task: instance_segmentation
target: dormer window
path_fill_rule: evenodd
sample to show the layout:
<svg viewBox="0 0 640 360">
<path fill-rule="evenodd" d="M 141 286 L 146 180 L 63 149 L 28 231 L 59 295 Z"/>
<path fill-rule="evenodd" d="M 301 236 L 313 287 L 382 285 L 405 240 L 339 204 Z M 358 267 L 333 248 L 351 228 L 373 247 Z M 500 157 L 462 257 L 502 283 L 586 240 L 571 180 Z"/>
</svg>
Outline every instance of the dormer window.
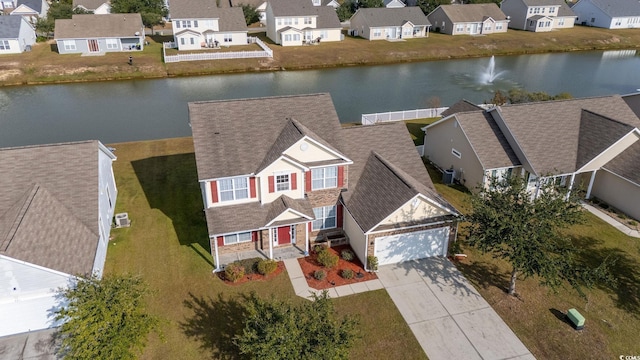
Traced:
<svg viewBox="0 0 640 360">
<path fill-rule="evenodd" d="M 245 199 L 249 198 L 249 186 L 247 177 L 238 177 L 236 178 L 230 178 L 218 180 L 219 191 L 219 195 L 220 201 L 229 201 Z"/>
<path fill-rule="evenodd" d="M 337 187 L 337 166 L 330 166 L 332 167 L 317 168 L 311 170 L 312 183 L 312 190 L 317 190 L 322 189 L 333 188 Z"/>
</svg>

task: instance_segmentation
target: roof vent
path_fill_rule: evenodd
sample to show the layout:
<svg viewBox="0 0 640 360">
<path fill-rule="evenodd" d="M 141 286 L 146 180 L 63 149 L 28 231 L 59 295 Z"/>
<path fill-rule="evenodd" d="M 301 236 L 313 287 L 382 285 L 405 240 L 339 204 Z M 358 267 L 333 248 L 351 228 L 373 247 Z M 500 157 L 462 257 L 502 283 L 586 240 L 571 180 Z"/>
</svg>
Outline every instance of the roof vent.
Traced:
<svg viewBox="0 0 640 360">
<path fill-rule="evenodd" d="M 120 213 L 116 214 L 114 219 L 115 221 L 116 228 L 127 227 L 131 226 L 130 225 L 130 221 L 128 217 L 128 213 Z"/>
</svg>

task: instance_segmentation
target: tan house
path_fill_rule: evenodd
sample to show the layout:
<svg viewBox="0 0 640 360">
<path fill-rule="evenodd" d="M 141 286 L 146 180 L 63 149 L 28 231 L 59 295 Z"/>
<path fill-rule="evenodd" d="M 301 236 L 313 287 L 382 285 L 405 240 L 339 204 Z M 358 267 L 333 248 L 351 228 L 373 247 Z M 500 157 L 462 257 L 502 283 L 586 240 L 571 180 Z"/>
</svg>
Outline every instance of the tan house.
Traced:
<svg viewBox="0 0 640 360">
<path fill-rule="evenodd" d="M 425 156 L 438 166 L 451 171 L 454 179 L 470 188 L 487 185 L 491 177 L 501 178 L 512 173 L 520 174 L 527 179 L 529 189 L 535 197 L 541 181 L 552 180 L 571 189 L 583 189 L 586 198 L 597 197 L 636 218 L 640 218 L 640 212 L 637 205 L 640 200 L 639 174 L 637 157 L 640 151 L 640 120 L 621 97 L 610 96 L 501 106 L 488 109 L 455 113 L 425 127 Z"/>
<path fill-rule="evenodd" d="M 507 17 L 495 3 L 486 3 L 484 4 L 444 5 L 439 6 L 429 14 L 427 16 L 433 27 L 436 32 L 452 35 L 485 35 L 495 33 L 503 33 L 507 31 L 509 22 Z"/>
<path fill-rule="evenodd" d="M 419 7 L 398 7 L 394 8 L 359 8 L 350 20 L 350 34 L 362 37 L 369 40 L 394 40 L 427 37 L 431 24 L 427 18 Z"/>
<path fill-rule="evenodd" d="M 283 250 L 306 254 L 316 242 L 349 243 L 360 260 L 366 264 L 367 256 L 376 255 L 382 265 L 420 258 L 445 255 L 450 240 L 455 238 L 458 212 L 437 194 L 403 123 L 342 129 L 329 94 L 307 95 L 189 103 L 189 111 L 199 177 L 212 252 L 217 272 L 234 259 L 244 258 L 247 253 L 262 255 L 273 259 Z"/>
<path fill-rule="evenodd" d="M 564 0 L 503 0 L 501 3 L 501 9 L 510 19 L 509 27 L 516 29 L 537 32 L 545 32 L 565 28 L 572 28 L 576 20 L 577 16 L 565 2 Z"/>
<path fill-rule="evenodd" d="M 318 44 L 322 42 L 342 40 L 342 28 L 334 7 L 330 6 L 317 6 L 310 0 L 299 0 L 295 1 L 283 0 L 269 0 L 267 3 L 266 14 L 266 35 L 277 44 L 284 46 L 298 46 L 308 44 Z"/>
</svg>

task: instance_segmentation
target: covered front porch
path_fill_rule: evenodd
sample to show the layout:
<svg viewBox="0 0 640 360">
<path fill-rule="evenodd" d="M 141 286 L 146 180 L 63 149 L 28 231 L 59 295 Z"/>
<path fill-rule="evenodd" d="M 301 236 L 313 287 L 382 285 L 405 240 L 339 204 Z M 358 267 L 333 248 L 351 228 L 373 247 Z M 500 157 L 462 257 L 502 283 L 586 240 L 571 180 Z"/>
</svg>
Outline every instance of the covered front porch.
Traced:
<svg viewBox="0 0 640 360">
<path fill-rule="evenodd" d="M 223 254 L 219 255 L 219 259 L 222 269 L 226 265 L 236 261 L 254 258 L 269 258 L 269 253 L 259 249 L 255 249 L 240 252 Z M 304 257 L 306 256 L 305 250 L 297 245 L 296 244 L 286 247 L 281 247 L 273 249 L 273 259 L 279 261 L 287 259 L 292 259 Z"/>
</svg>

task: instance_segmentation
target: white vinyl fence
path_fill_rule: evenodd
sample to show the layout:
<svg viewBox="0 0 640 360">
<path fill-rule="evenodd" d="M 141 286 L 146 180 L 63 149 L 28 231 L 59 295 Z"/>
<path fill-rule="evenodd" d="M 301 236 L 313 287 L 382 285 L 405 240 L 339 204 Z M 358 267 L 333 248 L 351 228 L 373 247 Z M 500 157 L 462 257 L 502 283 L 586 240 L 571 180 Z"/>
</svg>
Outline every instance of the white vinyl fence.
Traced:
<svg viewBox="0 0 640 360">
<path fill-rule="evenodd" d="M 431 118 L 440 116 L 442 112 L 449 107 L 440 107 L 438 108 L 420 109 L 390 112 L 369 114 L 363 114 L 361 120 L 362 125 L 371 125 L 383 122 L 391 122 L 409 120 L 423 118 Z"/>
<path fill-rule="evenodd" d="M 252 58 L 273 57 L 273 52 L 266 44 L 256 37 L 249 37 L 248 40 L 251 43 L 255 43 L 263 49 L 262 51 L 248 51 L 226 52 L 211 52 L 195 53 L 171 55 L 166 55 L 166 48 L 175 48 L 177 45 L 173 42 L 165 42 L 163 48 L 164 61 L 167 63 L 186 61 L 215 60 L 223 59 Z"/>
</svg>

